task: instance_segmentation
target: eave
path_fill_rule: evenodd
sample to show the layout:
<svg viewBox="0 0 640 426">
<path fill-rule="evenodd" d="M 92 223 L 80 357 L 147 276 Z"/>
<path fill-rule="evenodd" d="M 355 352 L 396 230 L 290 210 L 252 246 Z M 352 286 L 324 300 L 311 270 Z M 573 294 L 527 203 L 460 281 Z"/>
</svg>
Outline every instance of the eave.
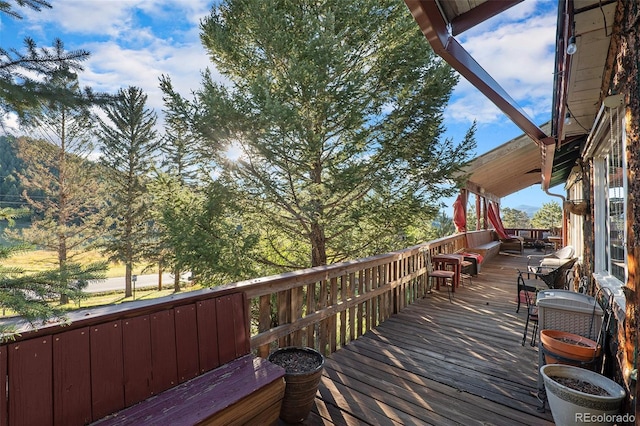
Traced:
<svg viewBox="0 0 640 426">
<path fill-rule="evenodd" d="M 551 127 L 545 132 L 528 117 L 511 97 L 474 59 L 457 41 L 454 36 L 516 5 L 521 0 L 404 0 L 433 50 L 497 106 L 502 111 L 539 147 L 539 154 L 536 161 L 540 169 L 540 180 L 530 179 L 534 184 L 539 181 L 544 191 L 563 182 L 577 159 L 580 145 L 589 133 L 602 98 L 601 88 L 606 77 L 604 67 L 607 58 L 611 29 L 607 34 L 607 22 L 612 24 L 616 0 L 561 0 L 558 9 L 558 19 Z M 572 56 L 566 54 L 566 45 L 571 34 L 577 36 L 578 52 Z M 496 195 L 519 190 L 521 185 L 512 185 L 513 180 L 504 179 L 504 189 L 497 191 Z M 564 125 L 564 118 L 568 111 L 574 119 L 571 125 Z M 484 182 L 474 182 L 480 187 L 490 187 L 494 183 Z M 525 177 L 521 175 L 519 180 L 524 185 Z"/>
</svg>

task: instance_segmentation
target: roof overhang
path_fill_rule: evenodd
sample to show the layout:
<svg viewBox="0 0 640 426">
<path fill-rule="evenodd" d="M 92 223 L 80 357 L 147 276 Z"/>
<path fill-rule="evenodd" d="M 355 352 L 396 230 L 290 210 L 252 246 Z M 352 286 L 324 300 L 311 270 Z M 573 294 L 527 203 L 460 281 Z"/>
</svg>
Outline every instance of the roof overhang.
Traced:
<svg viewBox="0 0 640 426">
<path fill-rule="evenodd" d="M 618 0 L 561 0 L 559 6 L 557 28 L 557 37 L 552 114 L 552 134 L 556 136 L 560 146 L 574 144 L 577 139 L 584 143 L 594 124 L 603 100 L 607 95 L 611 59 L 609 56 L 611 48 L 611 38 Z M 576 38 L 577 52 L 572 55 L 566 54 L 566 45 L 572 35 Z M 567 114 L 570 119 L 570 124 L 565 121 Z"/>
<path fill-rule="evenodd" d="M 462 172 L 466 174 L 467 184 L 466 188 L 475 193 L 487 194 L 492 197 L 501 198 L 541 182 L 540 155 L 540 146 L 533 143 L 527 135 L 522 135 L 486 153 L 475 158 Z M 542 131 L 548 131 L 552 126 L 548 123 L 543 126 Z"/>
<path fill-rule="evenodd" d="M 554 87 L 551 124 L 543 130 L 532 121 L 509 95 L 471 56 L 453 37 L 511 7 L 522 0 L 404 0 L 434 51 L 486 96 L 512 120 L 527 135 L 522 140 L 518 138 L 491 152 L 476 159 L 469 169 L 475 172 L 469 177 L 478 181 L 471 181 L 485 190 L 492 188 L 492 193 L 498 196 L 504 196 L 540 182 L 544 191 L 564 182 L 579 155 L 579 149 L 593 125 L 602 96 L 600 92 L 604 76 L 611 29 L 607 30 L 607 23 L 612 24 L 616 0 L 559 0 Z M 500 154 L 510 158 L 493 162 L 497 167 L 502 160 L 506 164 L 519 164 L 527 159 L 532 162 L 527 166 L 523 166 L 516 174 L 504 174 L 501 184 L 483 171 L 491 166 L 482 165 Z M 570 35 L 577 36 L 578 52 L 572 56 L 565 53 Z M 568 126 L 563 122 L 568 111 L 575 120 Z M 527 138 L 535 142 L 536 146 L 526 147 Z M 538 179 L 534 178 L 535 170 L 539 170 Z"/>
</svg>

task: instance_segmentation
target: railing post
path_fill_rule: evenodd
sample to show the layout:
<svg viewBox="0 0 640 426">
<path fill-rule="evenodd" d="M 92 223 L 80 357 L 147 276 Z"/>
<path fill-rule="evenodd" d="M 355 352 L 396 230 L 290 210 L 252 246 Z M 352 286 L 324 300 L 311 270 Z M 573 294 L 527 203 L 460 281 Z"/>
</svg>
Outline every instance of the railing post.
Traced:
<svg viewBox="0 0 640 426">
<path fill-rule="evenodd" d="M 338 335 L 337 330 L 337 319 L 336 315 L 332 315 L 328 320 L 329 330 L 328 336 L 330 340 L 330 354 L 336 351 Z M 328 305 L 332 307 L 336 305 L 338 299 L 337 295 L 338 291 L 338 282 L 337 277 L 332 277 L 330 280 L 330 285 L 329 298 Z"/>
<path fill-rule="evenodd" d="M 282 325 L 290 323 L 291 315 L 290 317 L 291 298 L 291 294 L 290 290 L 286 290 L 277 293 L 277 303 L 278 321 L 278 325 Z M 280 337 L 279 342 L 279 347 L 285 347 L 291 345 L 291 335 Z"/>
<path fill-rule="evenodd" d="M 296 287 L 291 290 L 291 321 L 294 322 L 302 318 L 303 296 L 303 287 Z M 301 330 L 296 330 L 293 334 L 291 340 L 291 345 L 296 346 L 303 346 L 303 338 Z"/>
<path fill-rule="evenodd" d="M 343 310 L 340 314 L 340 331 L 339 344 L 341 348 L 346 344 L 347 340 L 347 311 Z M 348 295 L 348 278 L 345 274 L 340 277 L 340 300 L 343 304 L 346 302 Z"/>
<path fill-rule="evenodd" d="M 307 285 L 307 298 L 306 307 L 307 315 L 316 311 L 316 298 L 315 294 L 316 290 L 316 283 L 311 283 Z M 315 325 L 311 325 L 306 328 L 306 345 L 313 348 L 315 347 Z"/>
<path fill-rule="evenodd" d="M 356 331 L 356 313 L 357 307 L 353 305 L 349 310 L 349 337 L 350 341 L 355 340 L 357 336 Z M 347 292 L 347 297 L 351 298 L 355 297 L 356 289 L 356 280 L 355 273 L 350 273 Z"/>
<path fill-rule="evenodd" d="M 267 331 L 271 328 L 271 295 L 264 295 L 259 297 L 259 320 L 258 329 L 259 333 Z M 269 345 L 261 345 L 258 349 L 258 355 L 265 358 L 269 355 Z"/>
<path fill-rule="evenodd" d="M 357 316 L 358 316 L 357 321 L 357 327 L 356 338 L 360 337 L 363 333 L 364 325 L 365 318 L 366 302 L 358 303 Z M 358 283 L 357 287 L 359 296 L 364 295 L 364 287 L 365 289 L 364 280 L 364 270 L 359 270 L 358 273 Z"/>
</svg>

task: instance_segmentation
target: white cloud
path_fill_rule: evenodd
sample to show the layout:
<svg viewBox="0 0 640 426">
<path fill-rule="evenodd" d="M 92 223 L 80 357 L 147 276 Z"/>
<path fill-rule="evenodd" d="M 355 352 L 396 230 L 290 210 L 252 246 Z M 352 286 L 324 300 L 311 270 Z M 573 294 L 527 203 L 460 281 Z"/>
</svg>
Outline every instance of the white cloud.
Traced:
<svg viewBox="0 0 640 426">
<path fill-rule="evenodd" d="M 554 65 L 555 35 L 556 14 L 549 8 L 541 13 L 539 6 L 532 2 L 524 2 L 504 13 L 458 36 L 457 39 L 470 54 L 498 83 L 534 121 L 546 121 L 550 115 Z M 456 88 L 447 110 L 448 120 L 453 123 L 469 123 L 476 119 L 480 123 L 496 123 L 504 120 L 505 116 L 482 94 L 462 77 Z"/>
<path fill-rule="evenodd" d="M 20 134 L 20 126 L 18 120 L 18 116 L 14 113 L 11 112 L 0 116 L 0 135 L 9 134 Z"/>
<path fill-rule="evenodd" d="M 86 34 L 99 34 L 111 36 L 117 35 L 122 29 L 127 27 L 131 21 L 131 8 L 137 3 L 133 0 L 120 0 L 116 1 L 102 0 L 94 0 L 90 2 L 83 0 L 66 0 L 52 3 L 53 9 L 44 9 L 40 12 L 29 11 L 27 21 L 31 25 L 36 24 L 40 25 L 53 24 L 65 33 Z"/>
<path fill-rule="evenodd" d="M 136 86 L 142 88 L 149 96 L 149 106 L 156 108 L 162 108 L 161 94 L 159 88 L 159 78 L 163 73 L 171 76 L 174 85 L 179 92 L 186 94 L 199 86 L 201 71 L 210 64 L 202 46 L 197 44 L 177 46 L 171 46 L 157 40 L 142 49 L 126 49 L 113 42 L 88 45 L 93 54 L 86 64 L 86 71 L 81 74 L 82 85 L 88 85 L 99 91 L 114 93 L 119 89 L 129 86 Z"/>
<path fill-rule="evenodd" d="M 84 71 L 79 74 L 81 85 L 92 87 L 96 92 L 116 93 L 119 89 L 134 86 L 140 87 L 148 96 L 148 107 L 156 109 L 160 116 L 163 107 L 162 94 L 159 88 L 159 77 L 164 74 L 169 75 L 176 90 L 185 96 L 190 97 L 190 93 L 200 87 L 202 71 L 212 66 L 200 40 L 199 21 L 210 13 L 212 0 L 66 0 L 53 2 L 53 8 L 36 12 L 26 8 L 22 10 L 25 19 L 15 26 L 20 32 L 33 37 L 39 45 L 49 45 L 55 36 L 61 38 L 67 50 L 85 49 L 91 53 L 90 58 L 83 63 Z"/>
</svg>

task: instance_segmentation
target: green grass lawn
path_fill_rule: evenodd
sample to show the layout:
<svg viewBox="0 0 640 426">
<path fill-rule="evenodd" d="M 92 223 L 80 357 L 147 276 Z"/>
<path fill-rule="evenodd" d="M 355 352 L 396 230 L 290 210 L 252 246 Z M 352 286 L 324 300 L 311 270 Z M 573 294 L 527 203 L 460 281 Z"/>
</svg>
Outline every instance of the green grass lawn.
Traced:
<svg viewBox="0 0 640 426">
<path fill-rule="evenodd" d="M 146 289 L 136 290 L 135 295 L 135 299 L 133 296 L 129 297 L 124 297 L 124 290 L 93 294 L 87 294 L 87 297 L 78 302 L 72 302 L 60 307 L 69 311 L 98 306 L 118 304 L 129 302 L 136 300 L 147 300 L 171 295 L 175 293 L 173 287 L 170 288 L 166 288 L 160 291 L 156 289 Z M 198 290 L 202 288 L 200 285 L 191 285 L 182 287 L 182 291 L 186 292 Z M 16 314 L 9 310 L 2 310 L 0 313 L 0 318 L 13 316 Z M 56 300 L 50 303 L 58 303 Z"/>
<path fill-rule="evenodd" d="M 174 293 L 173 284 L 160 291 L 155 288 L 148 288 L 136 290 L 135 297 L 124 297 L 124 290 L 94 294 L 89 294 L 79 302 L 73 302 L 61 307 L 66 310 L 72 310 L 89 307 L 123 303 L 135 300 L 151 299 L 170 295 Z M 57 254 L 53 251 L 35 250 L 14 255 L 4 261 L 4 265 L 21 268 L 28 273 L 43 271 L 57 268 Z M 103 261 L 104 257 L 97 251 L 81 252 L 75 256 L 74 261 L 82 264 L 86 264 Z M 120 264 L 111 263 L 106 274 L 106 278 L 121 277 L 125 275 L 125 266 Z M 145 271 L 140 267 L 134 269 L 133 273 L 140 275 L 144 273 L 157 273 L 157 271 Z M 9 310 L 0 310 L 0 318 L 15 315 Z M 191 291 L 200 289 L 200 285 L 191 285 L 183 288 L 183 291 Z"/>
<path fill-rule="evenodd" d="M 37 272 L 47 270 L 56 269 L 58 265 L 57 253 L 51 251 L 39 250 L 35 250 L 14 254 L 4 262 L 9 266 L 22 268 L 26 272 Z M 104 261 L 105 257 L 97 250 L 74 254 L 72 261 L 83 264 L 87 264 Z M 106 275 L 106 278 L 120 277 L 125 276 L 125 266 L 122 264 L 111 262 Z M 154 273 L 158 271 L 143 271 L 142 267 L 134 268 L 133 274 Z"/>
<path fill-rule="evenodd" d="M 171 295 L 175 293 L 172 284 L 170 288 L 165 288 L 160 291 L 156 289 L 146 289 L 136 290 L 135 295 L 135 299 L 133 296 L 129 297 L 124 297 L 124 291 L 116 291 L 104 293 L 93 294 L 89 295 L 78 303 L 73 302 L 62 306 L 64 309 L 73 310 L 75 309 L 129 302 L 134 300 L 144 300 L 157 298 Z M 187 292 L 201 289 L 201 286 L 197 285 L 191 285 L 186 287 L 182 287 L 182 291 Z"/>
</svg>

